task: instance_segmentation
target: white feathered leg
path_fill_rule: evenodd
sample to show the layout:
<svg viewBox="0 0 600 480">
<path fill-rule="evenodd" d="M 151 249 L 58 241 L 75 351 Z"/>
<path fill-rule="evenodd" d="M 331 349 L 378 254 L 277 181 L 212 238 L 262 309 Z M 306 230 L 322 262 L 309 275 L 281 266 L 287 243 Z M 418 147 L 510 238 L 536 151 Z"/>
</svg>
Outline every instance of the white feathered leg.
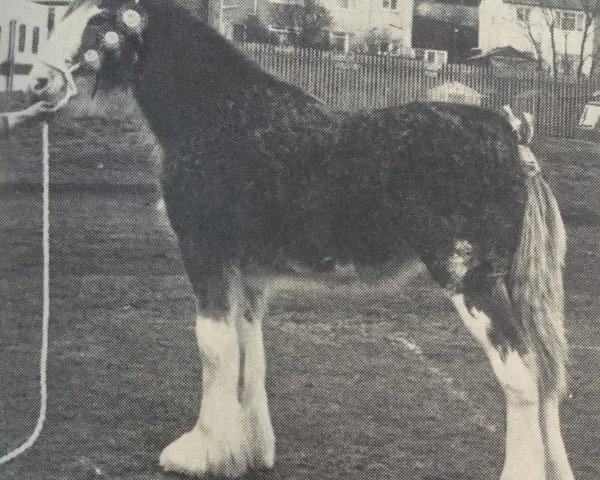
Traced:
<svg viewBox="0 0 600 480">
<path fill-rule="evenodd" d="M 542 394 L 540 417 L 542 428 L 542 432 L 546 449 L 546 465 L 548 480 L 574 480 L 574 475 L 571 468 L 566 451 L 561 431 L 559 415 L 559 398 L 556 396 L 550 396 L 546 397 Z"/>
<path fill-rule="evenodd" d="M 240 394 L 245 433 L 251 453 L 251 466 L 257 469 L 272 468 L 275 460 L 275 439 L 269 413 L 268 401 L 266 389 L 266 362 L 262 327 L 263 319 L 268 307 L 268 295 L 264 293 L 248 292 L 247 299 L 247 313 L 238 317 L 238 331 L 240 346 L 244 360 L 243 382 Z"/>
<path fill-rule="evenodd" d="M 492 323 L 486 314 L 474 308 L 468 309 L 462 295 L 453 295 L 452 300 L 462 320 L 473 335 L 483 347 L 506 397 L 506 440 L 505 461 L 500 480 L 546 480 L 545 452 L 539 417 L 540 408 L 538 390 L 538 378 L 530 358 L 513 350 L 503 354 L 490 342 L 488 334 Z"/>
<path fill-rule="evenodd" d="M 238 339 L 234 321 L 217 320 L 210 318 L 198 317 L 196 329 L 197 337 L 202 363 L 202 400 L 199 418 L 195 427 L 168 446 L 161 454 L 160 463 L 166 471 L 173 471 L 198 476 L 210 474 L 218 476 L 235 477 L 243 475 L 249 466 L 249 453 L 243 426 L 241 407 L 238 398 L 239 367 L 240 363 Z"/>
</svg>

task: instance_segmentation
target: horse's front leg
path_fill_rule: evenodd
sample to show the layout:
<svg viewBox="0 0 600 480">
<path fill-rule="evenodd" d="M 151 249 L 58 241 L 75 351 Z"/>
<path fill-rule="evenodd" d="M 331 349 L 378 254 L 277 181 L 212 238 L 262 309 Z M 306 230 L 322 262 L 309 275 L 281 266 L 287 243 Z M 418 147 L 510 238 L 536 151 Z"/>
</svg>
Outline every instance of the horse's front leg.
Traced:
<svg viewBox="0 0 600 480">
<path fill-rule="evenodd" d="M 266 362 L 262 326 L 264 317 L 267 313 L 269 296 L 266 289 L 257 289 L 245 287 L 245 305 L 244 314 L 238 316 L 237 324 L 241 350 L 243 357 L 243 378 L 240 395 L 243 413 L 245 434 L 249 444 L 251 453 L 251 467 L 259 469 L 272 468 L 275 460 L 275 439 L 269 412 L 268 401 L 266 389 Z"/>
<path fill-rule="evenodd" d="M 197 299 L 196 336 L 202 364 L 202 396 L 199 418 L 194 428 L 166 447 L 160 456 L 160 463 L 165 470 L 199 476 L 207 474 L 230 477 L 240 476 L 247 470 L 250 459 L 246 437 L 244 433 L 242 413 L 238 395 L 240 372 L 240 354 L 236 318 L 240 313 L 239 283 L 233 274 L 227 274 L 221 269 L 214 269 L 210 276 L 190 275 Z"/>
</svg>

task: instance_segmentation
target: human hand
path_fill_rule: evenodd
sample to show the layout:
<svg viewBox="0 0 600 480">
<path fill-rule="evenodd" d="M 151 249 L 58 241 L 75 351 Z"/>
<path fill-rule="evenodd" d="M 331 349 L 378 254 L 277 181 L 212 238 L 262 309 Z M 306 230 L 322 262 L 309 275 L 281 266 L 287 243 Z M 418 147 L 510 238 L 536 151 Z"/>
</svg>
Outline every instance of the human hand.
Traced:
<svg viewBox="0 0 600 480">
<path fill-rule="evenodd" d="M 43 116 L 52 112 L 53 112 L 53 106 L 50 102 L 41 101 L 23 110 L 7 114 L 8 123 L 10 129 L 23 125 L 31 123 L 37 120 L 41 120 Z"/>
<path fill-rule="evenodd" d="M 19 113 L 22 118 L 22 122 L 32 121 L 52 112 L 53 112 L 53 105 L 49 102 L 41 101 L 34 104 Z"/>
</svg>

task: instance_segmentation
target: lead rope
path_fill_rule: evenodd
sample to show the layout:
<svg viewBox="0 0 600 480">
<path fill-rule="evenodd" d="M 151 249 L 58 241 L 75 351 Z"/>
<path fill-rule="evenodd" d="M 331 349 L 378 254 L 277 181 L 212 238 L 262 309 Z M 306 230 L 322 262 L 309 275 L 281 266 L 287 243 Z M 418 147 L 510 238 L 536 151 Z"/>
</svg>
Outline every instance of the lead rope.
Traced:
<svg viewBox="0 0 600 480">
<path fill-rule="evenodd" d="M 49 124 L 45 120 L 42 127 L 43 200 L 42 213 L 43 275 L 42 340 L 40 358 L 40 405 L 38 418 L 34 430 L 24 443 L 0 458 L 0 466 L 14 459 L 32 447 L 41 434 L 46 419 L 47 409 L 47 366 L 49 342 L 50 296 L 50 175 Z M 64 75 L 67 82 L 67 90 L 63 99 L 52 110 L 56 111 L 64 106 L 72 96 L 76 95 L 77 89 L 71 74 L 81 66 L 77 64 L 70 68 L 61 68 L 51 65 L 50 66 L 58 70 Z"/>
<path fill-rule="evenodd" d="M 42 326 L 42 342 L 40 360 L 40 408 L 36 426 L 27 440 L 17 448 L 0 458 L 0 465 L 4 464 L 20 455 L 33 446 L 40 435 L 45 422 L 47 409 L 47 370 L 50 306 L 50 240 L 49 207 L 49 124 L 44 121 L 42 132 L 43 154 L 43 214 L 42 238 L 43 248 L 43 303 Z"/>
</svg>

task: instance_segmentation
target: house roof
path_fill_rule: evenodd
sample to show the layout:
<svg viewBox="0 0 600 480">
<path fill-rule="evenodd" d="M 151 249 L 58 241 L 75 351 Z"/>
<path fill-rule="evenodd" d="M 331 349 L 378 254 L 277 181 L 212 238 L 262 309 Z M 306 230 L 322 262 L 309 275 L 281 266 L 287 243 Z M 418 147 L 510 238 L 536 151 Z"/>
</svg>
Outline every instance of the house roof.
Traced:
<svg viewBox="0 0 600 480">
<path fill-rule="evenodd" d="M 487 52 L 469 57 L 466 61 L 469 62 L 476 62 L 478 63 L 488 61 L 493 58 L 508 58 L 516 60 L 521 60 L 534 61 L 535 57 L 532 53 L 518 50 L 511 46 L 507 46 L 505 47 L 500 47 L 491 49 Z"/>
<path fill-rule="evenodd" d="M 510 4 L 537 7 L 556 9 L 567 10 L 585 11 L 586 10 L 585 6 L 587 2 L 584 0 L 504 0 L 505 3 Z"/>
</svg>

